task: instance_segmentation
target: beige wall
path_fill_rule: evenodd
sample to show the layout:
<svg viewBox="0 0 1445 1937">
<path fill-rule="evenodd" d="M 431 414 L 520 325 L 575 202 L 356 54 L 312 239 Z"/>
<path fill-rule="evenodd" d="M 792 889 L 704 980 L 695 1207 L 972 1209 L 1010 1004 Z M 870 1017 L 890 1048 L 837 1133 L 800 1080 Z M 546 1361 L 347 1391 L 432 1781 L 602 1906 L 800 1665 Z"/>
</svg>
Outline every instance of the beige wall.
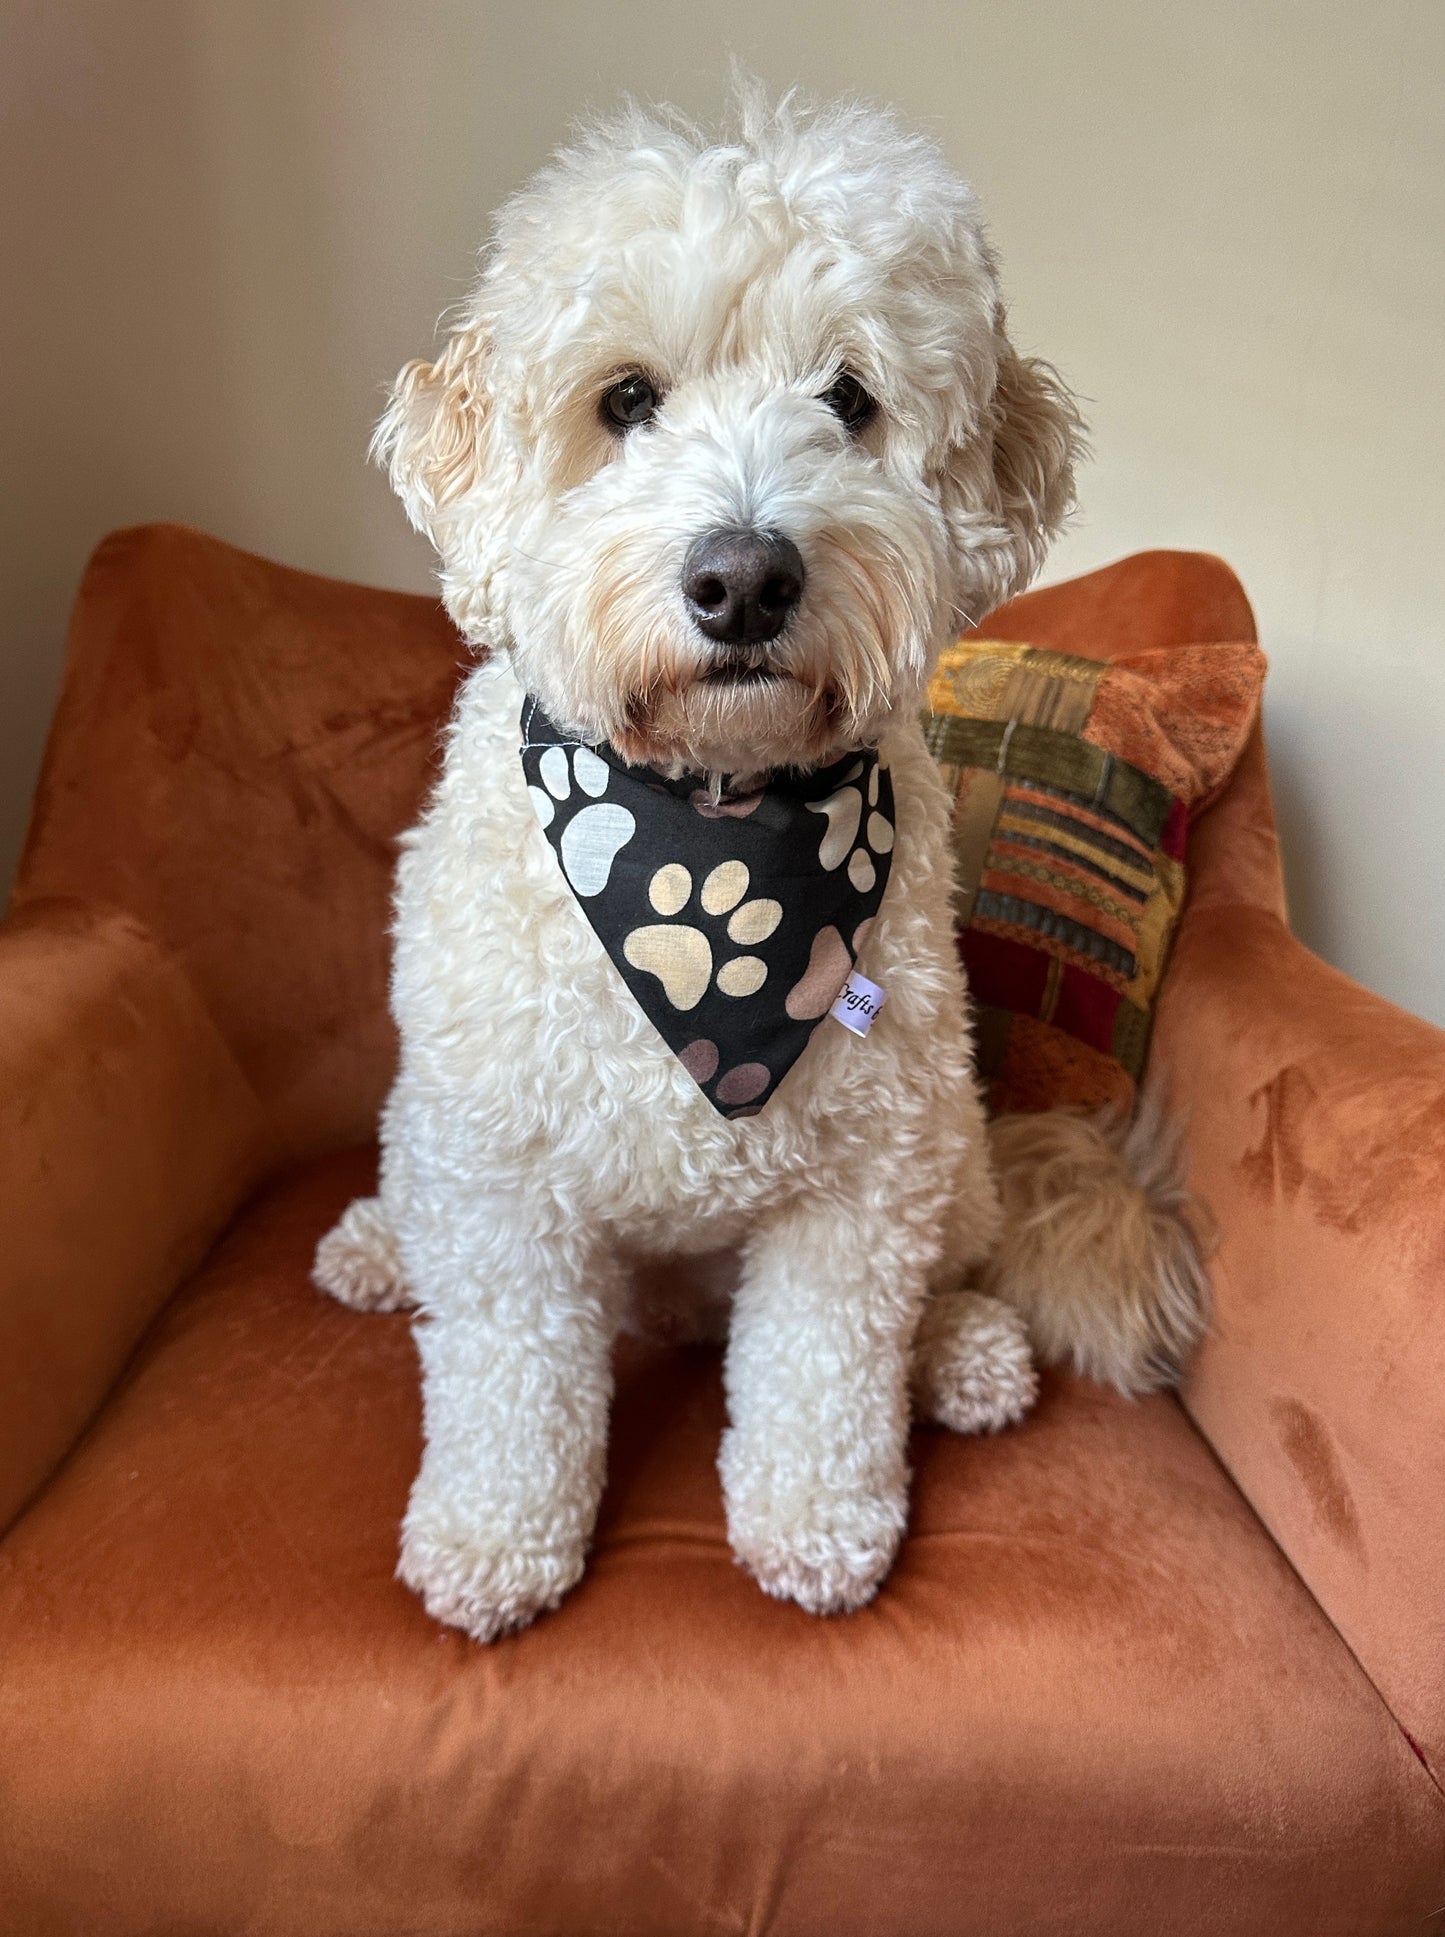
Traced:
<svg viewBox="0 0 1445 1937">
<path fill-rule="evenodd" d="M 383 382 L 466 284 L 487 210 L 556 142 L 571 114 L 626 87 L 704 110 L 715 104 L 729 47 L 772 82 L 872 92 L 932 127 L 984 192 L 1005 257 L 1018 335 L 1055 359 L 1087 398 L 1098 456 L 1083 478 L 1083 514 L 1052 567 L 1061 576 L 1146 545 L 1200 546 L 1225 553 L 1247 581 L 1273 661 L 1269 718 L 1297 926 L 1317 949 L 1380 990 L 1445 1023 L 1445 908 L 1438 832 L 1445 782 L 1445 11 L 1441 0 L 969 0 L 728 0 L 696 8 L 627 0 L 499 0 L 498 4 L 46 0 L 4 7 L 0 79 L 3 497 L 0 507 L 0 881 L 8 877 L 56 684 L 65 608 L 88 548 L 116 523 L 178 517 L 299 565 L 391 584 L 425 586 L 428 561 L 362 457 Z"/>
</svg>

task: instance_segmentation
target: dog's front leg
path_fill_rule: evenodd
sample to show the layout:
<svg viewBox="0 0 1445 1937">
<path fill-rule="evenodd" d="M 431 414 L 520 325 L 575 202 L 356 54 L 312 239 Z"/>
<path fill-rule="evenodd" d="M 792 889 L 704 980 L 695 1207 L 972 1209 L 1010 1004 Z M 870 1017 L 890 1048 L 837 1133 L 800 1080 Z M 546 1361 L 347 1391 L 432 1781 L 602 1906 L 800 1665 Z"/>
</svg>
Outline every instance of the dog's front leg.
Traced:
<svg viewBox="0 0 1445 1937">
<path fill-rule="evenodd" d="M 420 1238 L 408 1247 L 408 1271 L 425 1314 L 415 1330 L 423 1374 L 425 1452 L 405 1516 L 399 1573 L 436 1618 L 485 1641 L 519 1627 L 558 1602 L 581 1576 L 603 1483 L 611 1390 L 611 1348 L 618 1321 L 620 1265 L 600 1243 L 564 1228 L 542 1233 L 519 1222 L 517 1208 L 490 1201 L 441 1224 L 434 1245 Z"/>
<path fill-rule="evenodd" d="M 870 1601 L 889 1568 L 906 1524 L 910 1354 L 934 1247 L 898 1228 L 815 1201 L 788 1208 L 756 1234 L 748 1248 L 733 1311 L 726 1366 L 730 1421 L 720 1459 L 733 1550 L 768 1592 L 821 1614 L 849 1610 Z"/>
</svg>

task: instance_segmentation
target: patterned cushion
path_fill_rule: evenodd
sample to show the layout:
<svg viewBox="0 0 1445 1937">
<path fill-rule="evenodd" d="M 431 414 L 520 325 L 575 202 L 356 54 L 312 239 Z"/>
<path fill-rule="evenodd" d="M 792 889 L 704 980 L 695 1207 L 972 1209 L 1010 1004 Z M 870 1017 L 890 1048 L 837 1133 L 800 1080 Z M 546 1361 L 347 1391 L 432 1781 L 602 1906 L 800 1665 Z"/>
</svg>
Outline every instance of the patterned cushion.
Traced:
<svg viewBox="0 0 1445 1937">
<path fill-rule="evenodd" d="M 955 795 L 958 934 L 977 1012 L 980 1065 L 995 1112 L 1116 1101 L 1128 1107 L 1145 1063 L 1155 1000 L 1185 893 L 1187 823 L 1227 781 L 1256 717 L 1265 671 L 1265 657 L 1255 644 L 1201 644 L 1150 650 L 1112 661 L 1093 660 L 1014 643 L 979 640 L 959 643 L 945 653 L 929 692 L 925 736 Z"/>
</svg>

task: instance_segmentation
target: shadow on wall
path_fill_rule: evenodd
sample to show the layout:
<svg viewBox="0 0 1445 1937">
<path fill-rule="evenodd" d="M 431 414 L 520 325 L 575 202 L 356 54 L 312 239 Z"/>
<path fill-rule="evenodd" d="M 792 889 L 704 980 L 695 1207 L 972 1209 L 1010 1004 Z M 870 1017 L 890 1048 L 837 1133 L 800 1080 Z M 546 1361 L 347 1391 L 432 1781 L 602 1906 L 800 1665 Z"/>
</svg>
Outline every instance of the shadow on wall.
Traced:
<svg viewBox="0 0 1445 1937">
<path fill-rule="evenodd" d="M 81 558 L 110 525 L 215 498 L 211 458 L 198 459 L 198 447 L 229 449 L 235 437 L 234 394 L 224 382 L 225 337 L 191 58 L 185 35 L 132 34 L 124 17 L 86 23 L 61 7 L 23 7 L 9 27 L 0 124 L 0 177 L 9 298 L 5 306 L 4 415 L 18 490 L 6 490 L 3 512 L 4 626 L 12 645 L 0 666 L 0 763 L 5 791 L 0 877 L 9 880 L 19 806 L 29 795 L 35 757 L 54 699 L 59 669 L 52 644 L 63 627 Z"/>
<path fill-rule="evenodd" d="M 1445 950 L 1445 897 L 1436 868 L 1410 866 L 1410 847 L 1428 840 L 1429 804 L 1436 794 L 1445 721 L 1440 709 L 1441 681 L 1422 681 L 1405 665 L 1379 667 L 1379 653 L 1361 652 L 1357 678 L 1345 685 L 1319 683 L 1311 690 L 1299 667 L 1308 660 L 1304 642 L 1284 640 L 1275 658 L 1265 704 L 1265 723 L 1292 925 L 1312 949 L 1347 974 L 1438 1020 L 1438 967 Z"/>
<path fill-rule="evenodd" d="M 141 9 L 33 3 L 9 10 L 0 73 L 0 237 L 8 292 L 0 328 L 0 389 L 9 471 L 0 522 L 0 888 L 7 892 L 58 681 L 65 620 L 85 556 L 111 527 L 176 518 L 313 569 L 394 579 L 398 552 L 411 549 L 378 477 L 363 483 L 366 441 L 391 361 L 376 361 L 376 377 L 351 375 L 340 279 L 324 245 L 333 232 L 325 164 L 303 87 L 315 67 L 291 58 L 308 9 L 248 9 L 245 35 L 209 10 L 174 2 Z M 386 537 L 388 573 L 364 570 L 373 523 Z M 248 139 L 230 141 L 235 124 L 248 124 Z"/>
<path fill-rule="evenodd" d="M 1312 781 L 1306 759 L 1306 725 L 1300 706 L 1266 689 L 1265 718 L 1270 773 L 1292 927 L 1307 930 L 1317 951 L 1323 952 L 1330 900 L 1327 890 L 1328 871 L 1318 818 L 1311 808 Z"/>
</svg>

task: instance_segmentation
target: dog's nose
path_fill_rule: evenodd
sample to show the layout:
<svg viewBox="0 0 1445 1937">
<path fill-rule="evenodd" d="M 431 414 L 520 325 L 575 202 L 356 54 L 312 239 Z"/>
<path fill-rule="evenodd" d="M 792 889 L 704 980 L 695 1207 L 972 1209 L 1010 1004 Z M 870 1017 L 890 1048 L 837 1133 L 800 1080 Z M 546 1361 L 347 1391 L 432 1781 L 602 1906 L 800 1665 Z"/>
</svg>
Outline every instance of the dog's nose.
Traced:
<svg viewBox="0 0 1445 1937">
<path fill-rule="evenodd" d="M 802 558 L 795 544 L 781 533 L 719 528 L 703 534 L 690 546 L 683 565 L 682 588 L 693 622 L 709 639 L 730 644 L 767 642 L 778 635 L 802 594 L 805 573 Z"/>
</svg>

